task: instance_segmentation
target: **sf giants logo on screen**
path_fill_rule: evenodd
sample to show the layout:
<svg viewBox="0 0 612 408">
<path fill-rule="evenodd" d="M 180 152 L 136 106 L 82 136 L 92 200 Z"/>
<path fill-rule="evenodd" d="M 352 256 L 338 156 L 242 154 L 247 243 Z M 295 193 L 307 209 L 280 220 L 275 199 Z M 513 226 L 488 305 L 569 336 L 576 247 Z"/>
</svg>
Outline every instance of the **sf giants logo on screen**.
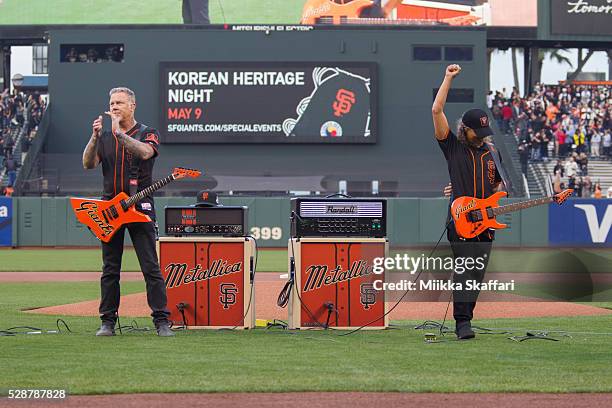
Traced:
<svg viewBox="0 0 612 408">
<path fill-rule="evenodd" d="M 336 99 L 332 105 L 334 112 L 334 116 L 341 117 L 346 114 L 349 113 L 356 101 L 355 94 L 354 92 L 344 89 L 339 89 L 336 95 Z"/>
<path fill-rule="evenodd" d="M 376 292 L 377 292 L 372 283 L 362 283 L 360 286 L 360 302 L 366 310 L 370 308 L 370 306 L 376 304 Z"/>
<path fill-rule="evenodd" d="M 223 305 L 223 309 L 229 309 L 230 306 L 236 304 L 236 294 L 238 293 L 238 289 L 234 283 L 224 283 L 220 285 L 220 292 L 221 296 L 219 298 L 220 303 Z"/>
</svg>

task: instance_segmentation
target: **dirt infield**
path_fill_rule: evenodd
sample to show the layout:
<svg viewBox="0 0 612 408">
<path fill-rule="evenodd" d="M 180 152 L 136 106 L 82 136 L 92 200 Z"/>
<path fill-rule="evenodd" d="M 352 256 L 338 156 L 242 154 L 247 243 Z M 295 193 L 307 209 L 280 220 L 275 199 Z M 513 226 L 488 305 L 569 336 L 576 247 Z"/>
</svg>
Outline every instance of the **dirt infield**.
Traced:
<svg viewBox="0 0 612 408">
<path fill-rule="evenodd" d="M 487 302 L 483 301 L 479 302 L 475 312 L 475 319 L 576 316 L 607 315 L 612 314 L 612 310 L 580 304 L 564 302 L 545 302 L 523 301 L 515 296 L 508 295 L 508 301 Z M 287 310 L 279 308 L 276 304 L 276 299 L 285 282 L 278 273 L 260 273 L 257 277 L 255 288 L 256 317 L 263 319 L 287 319 Z M 402 320 L 441 319 L 444 315 L 446 308 L 446 302 L 402 302 L 389 315 L 391 319 Z M 92 300 L 77 303 L 47 307 L 30 310 L 31 313 L 77 316 L 98 316 L 99 300 Z M 45 273 L 30 273 L 0 274 L 0 282 L 7 275 L 11 275 L 12 279 L 21 275 L 27 281 L 37 281 L 60 280 L 78 281 L 99 279 L 99 273 L 55 273 L 47 272 Z M 150 313 L 144 292 L 121 297 L 120 315 L 128 317 L 147 317 Z M 121 280 L 142 280 L 142 275 L 138 273 L 124 273 Z M 452 318 L 452 306 L 448 316 Z M 395 303 L 389 303 L 390 307 Z"/>
<path fill-rule="evenodd" d="M 0 407 L 28 406 L 81 408 L 88 406 L 116 406 L 130 408 L 164 408 L 175 406 L 231 408 L 245 406 L 256 408 L 264 407 L 283 408 L 290 406 L 296 408 L 316 408 L 345 407 L 356 408 L 380 406 L 393 408 L 417 406 L 421 408 L 436 408 L 448 406 L 483 407 L 493 407 L 500 408 L 526 406 L 548 406 L 558 408 L 570 407 L 574 408 L 587 407 L 591 408 L 608 407 L 612 404 L 612 394 L 545 394 L 523 393 L 501 394 L 493 393 L 471 394 L 466 393 L 452 394 L 372 393 L 343 392 L 333 393 L 310 393 L 240 393 L 218 394 L 135 394 L 92 396 L 72 396 L 63 401 L 41 402 L 26 401 L 18 402 L 0 399 Z"/>
</svg>

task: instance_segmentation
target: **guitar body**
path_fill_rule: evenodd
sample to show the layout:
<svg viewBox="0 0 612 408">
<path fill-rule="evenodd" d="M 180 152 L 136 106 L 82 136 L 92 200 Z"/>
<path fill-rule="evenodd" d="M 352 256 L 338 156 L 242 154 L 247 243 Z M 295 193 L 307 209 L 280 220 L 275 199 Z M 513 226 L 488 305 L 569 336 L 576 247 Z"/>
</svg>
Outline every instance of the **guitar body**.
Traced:
<svg viewBox="0 0 612 408">
<path fill-rule="evenodd" d="M 302 24 L 312 25 L 317 24 L 320 18 L 330 19 L 335 24 L 341 24 L 343 18 L 355 18 L 359 17 L 364 9 L 370 7 L 374 4 L 372 0 L 354 0 L 344 3 L 340 3 L 333 0 L 308 0 L 305 4 L 303 9 Z"/>
<path fill-rule="evenodd" d="M 455 229 L 458 235 L 467 239 L 476 237 L 485 231 L 490 228 L 497 229 L 503 229 L 508 225 L 499 223 L 491 213 L 486 210 L 499 207 L 499 200 L 507 196 L 507 193 L 502 191 L 496 193 L 485 199 L 480 199 L 466 196 L 455 199 L 451 205 L 451 214 L 455 225 Z"/>
<path fill-rule="evenodd" d="M 177 167 L 170 176 L 158 181 L 130 197 L 123 191 L 109 201 L 74 197 L 70 198 L 71 204 L 75 214 L 78 220 L 89 228 L 92 233 L 102 242 L 109 242 L 117 230 L 124 224 L 139 222 L 148 222 L 152 221 L 150 217 L 135 210 L 135 204 L 170 182 L 187 177 L 193 178 L 201 176 L 201 172 L 197 170 Z"/>
<path fill-rule="evenodd" d="M 121 204 L 129 198 L 127 194 L 122 192 L 109 201 L 84 198 L 70 198 L 72 207 L 78 220 L 89 228 L 94 235 L 102 242 L 108 243 L 117 230 L 124 224 L 139 222 L 150 222 L 152 218 L 139 212 L 132 206 L 126 209 Z"/>
</svg>

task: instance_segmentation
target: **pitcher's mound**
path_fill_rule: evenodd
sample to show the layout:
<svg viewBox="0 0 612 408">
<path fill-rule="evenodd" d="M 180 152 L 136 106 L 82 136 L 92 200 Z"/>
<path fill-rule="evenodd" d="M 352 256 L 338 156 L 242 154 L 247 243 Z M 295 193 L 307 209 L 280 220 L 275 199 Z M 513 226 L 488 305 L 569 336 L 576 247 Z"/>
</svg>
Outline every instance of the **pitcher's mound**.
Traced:
<svg viewBox="0 0 612 408">
<path fill-rule="evenodd" d="M 489 302 L 483 301 L 478 303 L 475 312 L 475 319 L 538 317 L 584 316 L 595 315 L 612 315 L 612 310 L 580 304 L 564 302 L 505 301 L 501 302 Z M 258 281 L 255 288 L 256 317 L 262 319 L 287 319 L 287 310 L 276 306 L 276 299 L 285 282 L 277 280 L 275 281 Z M 401 302 L 389 315 L 390 319 L 401 320 L 442 319 L 447 306 L 447 302 Z M 98 316 L 99 299 L 82 302 L 48 307 L 30 310 L 27 312 L 46 314 L 76 316 Z M 145 293 L 138 293 L 121 297 L 120 310 L 120 316 L 129 317 L 146 317 L 150 315 Z M 452 320 L 452 304 L 447 317 Z M 389 308 L 395 303 L 388 303 Z M 169 309 L 175 305 L 168 305 Z"/>
</svg>

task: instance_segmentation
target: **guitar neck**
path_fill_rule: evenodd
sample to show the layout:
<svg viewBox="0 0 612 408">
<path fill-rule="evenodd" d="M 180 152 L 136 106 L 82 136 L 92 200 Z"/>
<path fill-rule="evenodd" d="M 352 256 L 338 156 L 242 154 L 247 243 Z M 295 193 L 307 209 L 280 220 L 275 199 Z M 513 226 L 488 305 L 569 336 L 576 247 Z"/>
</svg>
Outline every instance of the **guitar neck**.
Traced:
<svg viewBox="0 0 612 408">
<path fill-rule="evenodd" d="M 384 18 L 369 18 L 347 17 L 340 17 L 341 24 L 370 25 L 441 25 L 440 21 L 430 20 L 421 20 L 399 19 L 400 20 Z M 317 21 L 320 24 L 334 25 L 334 17 L 319 17 Z"/>
<path fill-rule="evenodd" d="M 510 204 L 498 207 L 492 209 L 492 211 L 495 216 L 505 214 L 511 212 L 517 211 L 549 203 L 553 201 L 553 197 L 544 197 L 540 198 L 527 201 Z"/>
<path fill-rule="evenodd" d="M 151 195 L 152 193 L 168 184 L 176 179 L 173 173 L 171 175 L 167 177 L 156 182 L 150 186 L 143 190 L 129 197 L 126 201 L 126 206 L 130 207 L 134 205 L 147 196 Z"/>
</svg>

